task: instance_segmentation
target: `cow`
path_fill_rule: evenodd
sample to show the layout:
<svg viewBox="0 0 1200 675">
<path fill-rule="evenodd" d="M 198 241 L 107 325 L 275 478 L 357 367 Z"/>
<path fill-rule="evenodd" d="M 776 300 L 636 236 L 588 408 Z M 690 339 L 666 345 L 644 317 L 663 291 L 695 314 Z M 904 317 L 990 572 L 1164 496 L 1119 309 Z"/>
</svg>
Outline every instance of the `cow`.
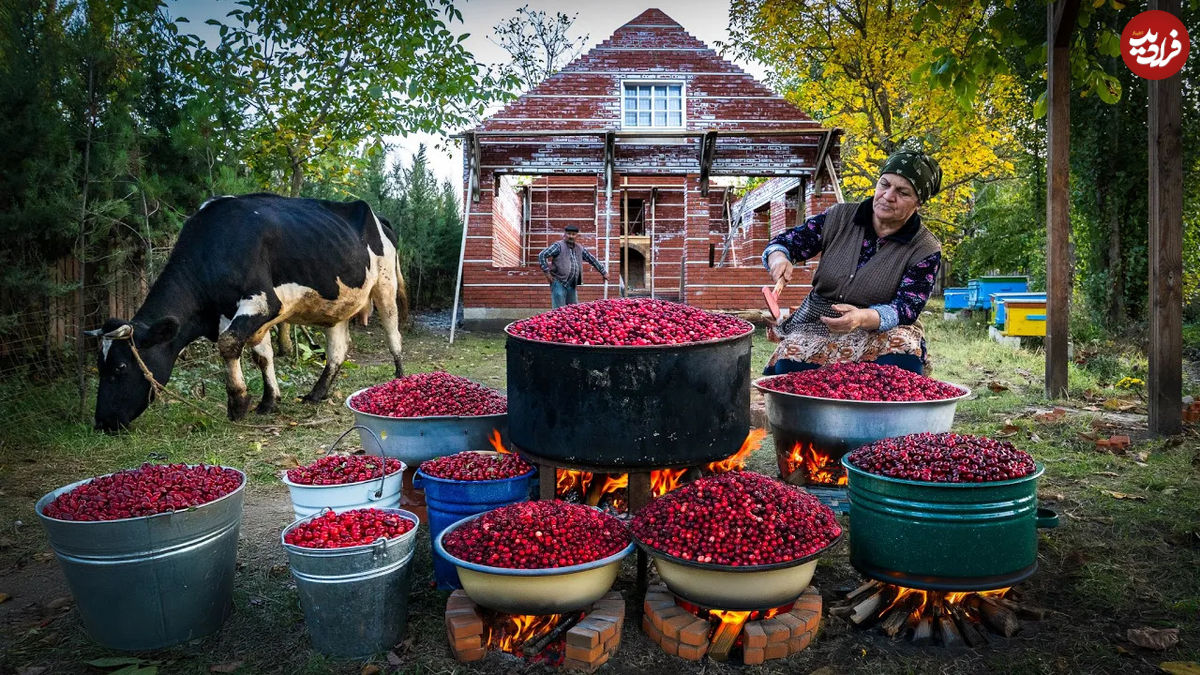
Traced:
<svg viewBox="0 0 1200 675">
<path fill-rule="evenodd" d="M 280 394 L 275 372 L 269 329 L 283 322 L 326 327 L 326 367 L 303 401 L 316 402 L 325 399 L 348 353 L 350 320 L 375 304 L 398 377 L 403 376 L 401 324 L 407 311 L 407 299 L 398 261 L 395 233 L 386 219 L 378 217 L 367 203 L 295 198 L 263 193 L 210 199 L 186 221 L 165 266 L 132 320 L 107 319 L 101 329 L 86 332 L 99 338 L 99 382 L 94 427 L 110 433 L 125 428 L 147 408 L 155 393 L 151 379 L 166 385 L 180 351 L 201 336 L 215 342 L 224 361 L 228 418 L 237 421 L 246 415 L 252 402 L 242 374 L 240 358 L 246 345 L 263 376 L 263 396 L 255 412 L 265 414 L 276 411 Z"/>
</svg>

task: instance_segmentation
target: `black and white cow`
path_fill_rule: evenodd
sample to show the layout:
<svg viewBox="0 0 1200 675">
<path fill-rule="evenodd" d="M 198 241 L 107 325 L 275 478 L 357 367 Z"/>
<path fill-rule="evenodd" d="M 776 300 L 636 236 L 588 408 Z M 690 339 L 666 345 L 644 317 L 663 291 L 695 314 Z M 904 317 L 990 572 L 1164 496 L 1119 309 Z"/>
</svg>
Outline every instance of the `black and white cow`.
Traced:
<svg viewBox="0 0 1200 675">
<path fill-rule="evenodd" d="M 314 402 L 324 399 L 346 356 L 350 341 L 349 320 L 375 303 L 398 376 L 402 375 L 400 320 L 408 305 L 398 262 L 395 235 L 386 220 L 377 217 L 365 201 L 343 202 L 283 197 L 268 193 L 210 199 L 186 222 L 163 271 L 149 291 L 146 300 L 131 320 L 107 319 L 102 329 L 88 333 L 100 337 L 99 386 L 95 417 L 96 428 L 111 432 L 125 427 L 146 409 L 153 395 L 151 384 L 135 357 L 134 349 L 156 381 L 165 385 L 181 349 L 202 336 L 216 342 L 226 365 L 227 413 L 231 421 L 244 417 L 251 403 L 239 361 L 244 347 L 250 345 L 254 361 L 263 373 L 264 391 L 257 413 L 274 412 L 279 396 L 269 329 L 283 322 L 327 327 L 326 366 L 305 401 Z"/>
</svg>

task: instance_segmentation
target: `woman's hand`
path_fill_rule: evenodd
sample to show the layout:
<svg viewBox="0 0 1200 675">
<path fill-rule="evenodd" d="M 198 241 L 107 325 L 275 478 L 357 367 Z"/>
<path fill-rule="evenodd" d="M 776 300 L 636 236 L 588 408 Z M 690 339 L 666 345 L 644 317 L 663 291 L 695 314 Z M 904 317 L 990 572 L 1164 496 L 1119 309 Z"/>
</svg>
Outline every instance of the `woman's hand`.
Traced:
<svg viewBox="0 0 1200 675">
<path fill-rule="evenodd" d="M 773 281 L 778 282 L 781 278 L 789 283 L 791 282 L 793 267 L 787 255 L 781 251 L 774 251 L 768 258 L 769 270 Z"/>
<path fill-rule="evenodd" d="M 871 309 L 862 309 L 846 304 L 835 304 L 830 308 L 841 313 L 838 317 L 833 318 L 827 317 L 820 318 L 833 333 L 848 333 L 859 329 L 874 330 L 879 327 L 879 313 Z"/>
</svg>

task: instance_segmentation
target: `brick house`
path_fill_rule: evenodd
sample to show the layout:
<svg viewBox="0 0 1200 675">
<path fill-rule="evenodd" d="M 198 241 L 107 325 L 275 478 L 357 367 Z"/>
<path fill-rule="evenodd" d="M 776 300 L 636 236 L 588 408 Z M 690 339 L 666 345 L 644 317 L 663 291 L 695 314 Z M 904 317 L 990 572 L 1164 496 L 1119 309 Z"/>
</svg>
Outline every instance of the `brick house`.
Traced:
<svg viewBox="0 0 1200 675">
<path fill-rule="evenodd" d="M 650 8 L 542 83 L 458 138 L 463 139 L 467 221 L 462 258 L 462 315 L 467 326 L 497 325 L 549 309 L 549 290 L 537 262 L 537 254 L 572 223 L 580 228 L 580 239 L 609 269 L 612 283 L 606 285 L 595 271 L 586 266 L 580 301 L 619 296 L 618 272 L 628 294 L 680 301 L 708 309 L 733 310 L 762 308 L 761 285 L 770 282 L 758 259 L 768 238 L 835 203 L 840 129 L 827 129 L 694 37 L 662 11 Z M 804 297 L 814 265 L 802 270 L 783 300 L 795 306 Z M 737 200 L 728 177 L 765 177 L 769 179 Z"/>
</svg>

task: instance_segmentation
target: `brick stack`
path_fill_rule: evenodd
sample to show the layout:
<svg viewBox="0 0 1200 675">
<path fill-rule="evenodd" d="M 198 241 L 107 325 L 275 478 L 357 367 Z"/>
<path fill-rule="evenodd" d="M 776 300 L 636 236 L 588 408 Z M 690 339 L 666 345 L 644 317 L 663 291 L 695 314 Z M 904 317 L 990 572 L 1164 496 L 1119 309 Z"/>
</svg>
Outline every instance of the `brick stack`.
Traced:
<svg viewBox="0 0 1200 675">
<path fill-rule="evenodd" d="M 591 673 L 608 661 L 619 647 L 624 618 L 624 601 L 619 591 L 611 591 L 595 603 L 588 611 L 587 615 L 566 633 L 566 655 L 561 668 Z M 484 658 L 490 646 L 483 644 L 484 624 L 484 611 L 462 590 L 455 590 L 447 601 L 445 620 L 452 654 L 460 662 L 475 661 Z"/>
<path fill-rule="evenodd" d="M 747 621 L 743 628 L 742 644 L 743 664 L 756 665 L 768 660 L 787 658 L 807 648 L 819 628 L 822 608 L 822 600 L 816 589 L 810 586 L 798 600 L 790 611 L 768 619 Z M 668 653 L 692 661 L 699 661 L 707 654 L 716 623 L 714 619 L 698 617 L 678 605 L 673 595 L 661 584 L 650 588 L 645 599 L 642 626 L 643 632 Z"/>
</svg>

